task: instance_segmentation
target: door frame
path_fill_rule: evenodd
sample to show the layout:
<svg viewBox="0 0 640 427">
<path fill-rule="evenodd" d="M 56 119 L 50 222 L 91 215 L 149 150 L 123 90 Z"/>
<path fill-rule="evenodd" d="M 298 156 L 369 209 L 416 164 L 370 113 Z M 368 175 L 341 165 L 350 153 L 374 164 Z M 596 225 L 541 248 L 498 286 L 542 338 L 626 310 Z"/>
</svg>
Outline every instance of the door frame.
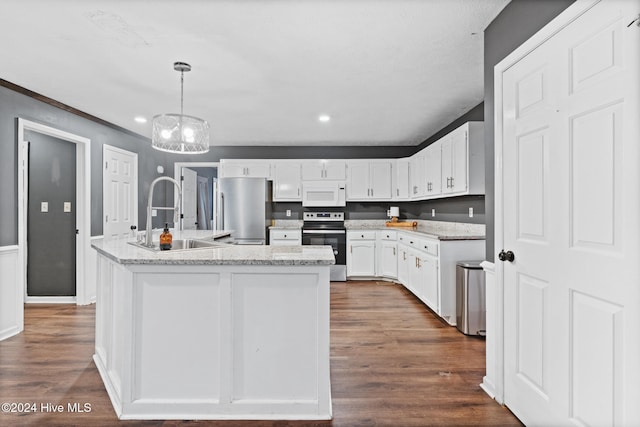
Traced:
<svg viewBox="0 0 640 427">
<path fill-rule="evenodd" d="M 495 227 L 494 234 L 496 253 L 504 246 L 504 218 L 503 167 L 503 149 L 504 145 L 503 132 L 503 74 L 519 61 L 601 1 L 602 0 L 577 0 L 530 38 L 517 48 L 494 67 L 494 180 L 495 201 L 494 208 L 495 216 L 494 221 Z M 495 320 L 495 356 L 496 376 L 494 386 L 495 399 L 500 403 L 504 403 L 505 378 L 504 313 L 504 266 L 503 262 L 496 262 L 495 267 L 495 311 L 493 315 Z"/>
<path fill-rule="evenodd" d="M 191 168 L 204 167 L 208 167 L 215 168 L 220 172 L 220 162 L 174 162 L 174 179 L 181 183 L 181 172 L 183 167 Z M 174 192 L 174 205 L 178 203 L 178 198 L 177 193 Z M 182 229 L 182 219 L 180 219 L 180 229 Z M 179 213 L 182 214 L 182 212 Z"/>
<path fill-rule="evenodd" d="M 79 305 L 89 304 L 91 296 L 87 294 L 88 280 L 95 281 L 95 278 L 88 278 L 86 265 L 89 261 L 89 256 L 91 233 L 91 156 L 91 139 L 64 131 L 39 123 L 24 119 L 18 118 L 17 146 L 18 150 L 18 266 L 19 270 L 17 286 L 21 289 L 22 301 L 18 302 L 22 305 L 26 303 L 75 303 Z M 27 292 L 27 238 L 28 192 L 29 185 L 28 174 L 28 146 L 25 140 L 25 131 L 32 131 L 74 143 L 76 148 L 76 226 L 78 233 L 76 240 L 76 297 L 28 297 Z M 23 312 L 21 307 L 22 318 Z"/>
</svg>

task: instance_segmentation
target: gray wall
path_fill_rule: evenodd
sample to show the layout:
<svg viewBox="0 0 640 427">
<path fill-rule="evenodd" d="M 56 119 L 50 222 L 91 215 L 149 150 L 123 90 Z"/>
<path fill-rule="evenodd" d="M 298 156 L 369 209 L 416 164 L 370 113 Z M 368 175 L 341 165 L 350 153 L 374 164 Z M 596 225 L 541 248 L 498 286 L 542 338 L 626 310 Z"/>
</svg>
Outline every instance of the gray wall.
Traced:
<svg viewBox="0 0 640 427">
<path fill-rule="evenodd" d="M 494 261 L 496 249 L 494 235 L 495 229 L 494 196 L 494 142 L 495 134 L 493 118 L 494 114 L 494 66 L 498 63 L 575 1 L 573 0 L 512 0 L 486 29 L 484 33 L 484 115 L 487 119 L 485 123 L 485 177 L 486 193 L 485 197 L 487 234 L 486 245 L 486 258 L 490 261 Z"/>
<path fill-rule="evenodd" d="M 147 139 L 122 130 L 97 123 L 4 87 L 0 87 L 0 201 L 0 246 L 13 245 L 17 244 L 17 120 L 19 117 L 83 136 L 91 139 L 91 235 L 102 235 L 102 146 L 106 144 L 139 153 L 139 224 L 144 224 L 146 199 L 146 194 L 152 180 L 158 176 L 156 171 L 157 165 L 166 165 L 166 155 L 151 148 Z M 164 194 L 158 194 L 155 199 L 157 203 L 164 203 Z"/>
</svg>

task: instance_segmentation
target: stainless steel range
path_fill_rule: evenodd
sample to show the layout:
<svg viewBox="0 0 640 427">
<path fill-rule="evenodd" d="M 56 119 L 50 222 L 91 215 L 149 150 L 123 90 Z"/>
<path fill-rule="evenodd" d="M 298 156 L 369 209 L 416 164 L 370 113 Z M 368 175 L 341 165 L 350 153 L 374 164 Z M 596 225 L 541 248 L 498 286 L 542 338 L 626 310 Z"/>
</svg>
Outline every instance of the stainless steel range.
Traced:
<svg viewBox="0 0 640 427">
<path fill-rule="evenodd" d="M 330 281 L 346 281 L 346 230 L 344 224 L 344 212 L 306 212 L 303 214 L 302 241 L 302 245 L 329 245 L 333 248 L 336 264 L 331 266 Z"/>
</svg>

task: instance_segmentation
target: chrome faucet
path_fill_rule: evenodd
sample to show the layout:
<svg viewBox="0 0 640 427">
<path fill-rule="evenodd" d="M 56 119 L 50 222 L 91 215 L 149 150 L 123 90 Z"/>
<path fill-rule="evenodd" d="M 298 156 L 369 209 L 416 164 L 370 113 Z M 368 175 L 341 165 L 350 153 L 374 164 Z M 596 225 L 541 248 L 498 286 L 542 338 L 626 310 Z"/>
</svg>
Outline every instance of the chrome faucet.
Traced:
<svg viewBox="0 0 640 427">
<path fill-rule="evenodd" d="M 163 176 L 155 179 L 151 184 L 149 191 L 147 210 L 146 228 L 145 233 L 146 233 L 145 246 L 149 247 L 153 247 L 152 238 L 152 209 L 163 210 L 174 210 L 174 223 L 178 223 L 180 218 L 179 211 L 180 213 L 181 197 L 181 187 L 178 181 L 169 177 Z M 163 180 L 170 181 L 176 186 L 178 193 L 177 204 L 173 207 L 152 207 L 153 191 L 156 183 Z"/>
</svg>

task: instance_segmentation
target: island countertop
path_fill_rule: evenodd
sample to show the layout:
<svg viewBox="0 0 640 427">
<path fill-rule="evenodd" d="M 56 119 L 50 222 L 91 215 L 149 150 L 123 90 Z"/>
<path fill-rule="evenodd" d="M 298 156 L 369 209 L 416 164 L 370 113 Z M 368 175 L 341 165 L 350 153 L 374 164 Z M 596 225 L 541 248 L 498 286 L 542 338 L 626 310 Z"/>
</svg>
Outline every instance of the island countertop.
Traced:
<svg viewBox="0 0 640 427">
<path fill-rule="evenodd" d="M 197 265 L 328 265 L 336 264 L 332 248 L 328 246 L 280 246 L 250 245 L 225 245 L 216 247 L 185 250 L 167 251 L 155 251 L 137 247 L 129 243 L 136 241 L 132 239 L 118 239 L 107 242 L 103 239 L 92 240 L 92 247 L 108 258 L 120 264 Z M 187 231 L 173 231 L 173 239 L 192 239 L 211 240 L 216 236 L 210 231 Z"/>
</svg>

